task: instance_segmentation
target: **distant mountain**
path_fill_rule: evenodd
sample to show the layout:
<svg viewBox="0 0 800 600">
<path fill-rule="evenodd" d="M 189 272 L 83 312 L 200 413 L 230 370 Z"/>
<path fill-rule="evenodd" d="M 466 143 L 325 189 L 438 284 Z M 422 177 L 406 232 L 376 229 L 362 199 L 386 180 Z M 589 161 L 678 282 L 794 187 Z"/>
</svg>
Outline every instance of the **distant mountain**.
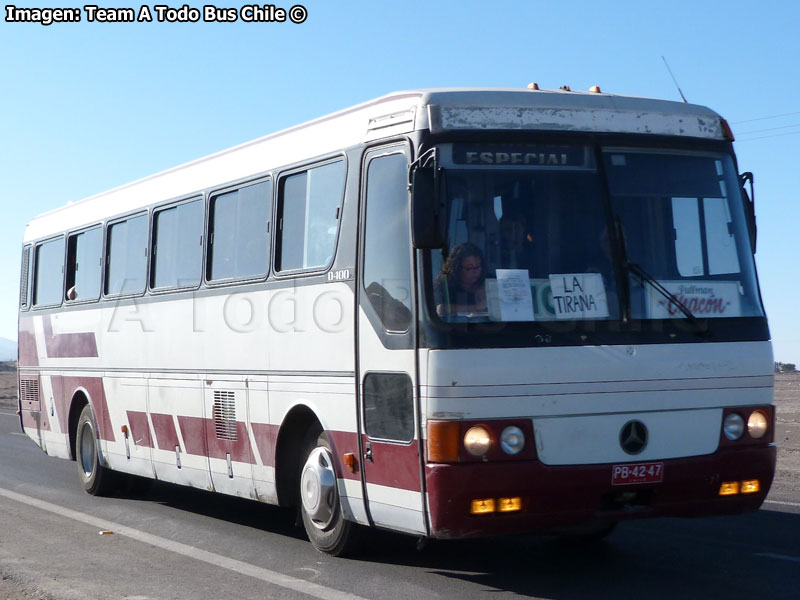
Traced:
<svg viewBox="0 0 800 600">
<path fill-rule="evenodd" d="M 11 340 L 4 338 L 0 338 L 0 361 L 17 361 L 17 343 Z"/>
</svg>

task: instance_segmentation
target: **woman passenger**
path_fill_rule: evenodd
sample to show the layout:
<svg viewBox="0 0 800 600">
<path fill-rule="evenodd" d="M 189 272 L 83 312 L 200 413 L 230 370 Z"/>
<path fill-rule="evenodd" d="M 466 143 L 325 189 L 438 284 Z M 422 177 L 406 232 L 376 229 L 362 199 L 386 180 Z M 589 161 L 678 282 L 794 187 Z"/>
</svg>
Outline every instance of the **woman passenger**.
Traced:
<svg viewBox="0 0 800 600">
<path fill-rule="evenodd" d="M 477 246 L 467 242 L 453 247 L 435 282 L 435 290 L 437 306 L 437 314 L 441 316 L 452 316 L 461 313 L 487 312 L 487 306 L 485 286 L 485 276 L 483 270 L 483 257 Z"/>
</svg>

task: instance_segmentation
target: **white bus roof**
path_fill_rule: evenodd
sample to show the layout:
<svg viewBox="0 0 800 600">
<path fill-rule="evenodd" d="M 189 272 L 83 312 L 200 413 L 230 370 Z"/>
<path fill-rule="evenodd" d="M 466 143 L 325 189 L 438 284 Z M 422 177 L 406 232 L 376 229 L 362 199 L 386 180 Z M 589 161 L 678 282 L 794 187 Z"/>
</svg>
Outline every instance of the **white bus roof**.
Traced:
<svg viewBox="0 0 800 600">
<path fill-rule="evenodd" d="M 280 166 L 299 162 L 365 142 L 420 130 L 431 132 L 505 130 L 639 133 L 725 140 L 719 115 L 706 107 L 678 102 L 589 92 L 553 91 L 506 88 L 451 88 L 396 92 L 190 162 L 78 201 L 38 216 L 29 223 L 24 236 L 25 242 L 101 221 L 106 218 L 252 176 Z"/>
</svg>

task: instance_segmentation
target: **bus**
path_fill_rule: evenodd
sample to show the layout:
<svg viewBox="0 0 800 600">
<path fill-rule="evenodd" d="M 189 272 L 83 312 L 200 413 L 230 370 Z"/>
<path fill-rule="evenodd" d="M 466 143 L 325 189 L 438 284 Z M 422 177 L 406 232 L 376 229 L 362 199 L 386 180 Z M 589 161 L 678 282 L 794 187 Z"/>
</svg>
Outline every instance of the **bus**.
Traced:
<svg viewBox="0 0 800 600">
<path fill-rule="evenodd" d="M 601 538 L 623 519 L 734 514 L 757 510 L 771 487 L 775 465 L 772 349 L 754 262 L 756 231 L 752 175 L 739 175 L 730 127 L 717 113 L 703 106 L 590 91 L 542 90 L 535 85 L 517 89 L 426 89 L 394 93 L 101 193 L 36 217 L 26 227 L 22 251 L 19 323 L 19 412 L 22 429 L 47 455 L 75 460 L 83 488 L 92 495 L 117 494 L 136 475 L 297 509 L 312 545 L 333 556 L 350 552 L 368 526 L 438 540 L 536 531 Z"/>
</svg>

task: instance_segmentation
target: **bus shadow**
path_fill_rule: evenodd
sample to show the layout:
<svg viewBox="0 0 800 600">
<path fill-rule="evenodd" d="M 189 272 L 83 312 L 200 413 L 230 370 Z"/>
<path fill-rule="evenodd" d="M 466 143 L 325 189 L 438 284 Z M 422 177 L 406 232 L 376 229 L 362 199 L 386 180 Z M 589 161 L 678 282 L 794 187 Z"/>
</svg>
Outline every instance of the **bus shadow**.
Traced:
<svg viewBox="0 0 800 600">
<path fill-rule="evenodd" d="M 606 540 L 582 543 L 549 536 L 524 535 L 485 539 L 449 541 L 432 540 L 421 543 L 415 537 L 383 531 L 369 531 L 362 552 L 349 559 L 318 557 L 332 568 L 355 569 L 356 575 L 373 563 L 407 567 L 424 579 L 423 588 L 429 594 L 430 575 L 446 583 L 434 588 L 451 597 L 503 592 L 535 597 L 564 600 L 626 599 L 761 598 L 796 600 L 800 582 L 800 514 L 763 510 L 747 515 L 698 519 L 660 519 L 622 523 Z M 125 498 L 152 502 L 263 532 L 297 540 L 306 540 L 302 526 L 297 526 L 295 510 L 156 481 L 145 491 Z"/>
<path fill-rule="evenodd" d="M 296 539 L 306 539 L 302 526 L 296 526 L 296 510 L 267 504 L 248 499 L 221 494 L 165 482 L 145 480 L 136 482 L 137 486 L 120 494 L 121 498 L 134 501 L 138 500 L 155 503 L 174 509 L 184 511 L 241 526 Z"/>
<path fill-rule="evenodd" d="M 451 581 L 448 587 L 455 589 L 459 580 L 470 584 L 465 590 L 478 586 L 485 592 L 509 592 L 520 595 L 552 599 L 643 598 L 653 599 L 698 598 L 763 598 L 797 600 L 800 583 L 800 515 L 763 510 L 750 515 L 687 520 L 668 519 L 623 523 L 606 540 L 582 543 L 544 536 L 517 536 L 485 540 L 433 541 L 416 553 L 413 544 L 395 535 L 381 534 L 373 539 L 373 545 L 383 550 L 369 554 L 369 561 L 416 567 Z"/>
</svg>

